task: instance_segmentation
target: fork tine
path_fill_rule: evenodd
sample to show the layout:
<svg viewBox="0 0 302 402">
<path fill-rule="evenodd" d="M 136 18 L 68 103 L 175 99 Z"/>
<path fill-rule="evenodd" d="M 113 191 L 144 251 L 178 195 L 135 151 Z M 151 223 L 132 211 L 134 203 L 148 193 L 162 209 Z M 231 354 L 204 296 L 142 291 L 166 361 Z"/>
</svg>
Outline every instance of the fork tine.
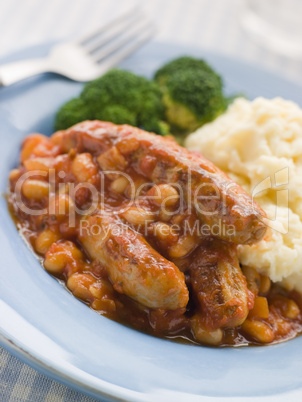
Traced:
<svg viewBox="0 0 302 402">
<path fill-rule="evenodd" d="M 105 46 L 103 41 L 93 50 L 91 55 L 92 59 L 98 62 L 105 58 L 125 45 L 130 42 L 133 38 L 138 37 L 151 27 L 149 20 L 145 18 L 140 20 L 138 24 L 134 25 L 129 29 L 125 31 L 124 30 L 119 34 L 123 34 L 117 36 L 115 40 L 105 44 Z"/>
<path fill-rule="evenodd" d="M 154 25 L 149 27 L 136 41 L 131 41 L 128 45 L 124 46 L 119 50 L 117 50 L 110 56 L 100 62 L 100 67 L 99 72 L 100 76 L 115 66 L 132 53 L 144 44 L 148 40 L 151 38 L 155 30 Z"/>
<path fill-rule="evenodd" d="M 118 24 L 115 23 L 106 30 L 102 35 L 98 35 L 92 40 L 88 44 L 82 45 L 88 53 L 93 53 L 102 46 L 110 42 L 125 32 L 139 21 L 141 20 L 140 14 L 135 14 L 129 18 L 125 19 Z"/>
<path fill-rule="evenodd" d="M 133 7 L 125 13 L 120 16 L 112 21 L 110 21 L 99 29 L 83 37 L 78 41 L 77 41 L 80 45 L 84 46 L 88 45 L 88 42 L 92 41 L 105 32 L 109 31 L 117 25 L 126 21 L 131 20 L 135 17 L 139 16 L 140 10 L 139 8 L 135 7 Z"/>
</svg>

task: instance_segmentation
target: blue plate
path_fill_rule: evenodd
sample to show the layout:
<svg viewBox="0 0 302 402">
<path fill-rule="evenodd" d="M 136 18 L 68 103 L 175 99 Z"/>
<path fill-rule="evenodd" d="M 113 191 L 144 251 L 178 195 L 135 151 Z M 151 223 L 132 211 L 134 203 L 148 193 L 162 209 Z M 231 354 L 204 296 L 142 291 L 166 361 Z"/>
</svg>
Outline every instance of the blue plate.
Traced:
<svg viewBox="0 0 302 402">
<path fill-rule="evenodd" d="M 168 340 L 158 339 L 123 326 L 98 315 L 72 296 L 54 279 L 44 271 L 38 261 L 20 237 L 8 212 L 5 197 L 0 199 L 0 251 L 1 255 L 0 274 L 0 344 L 22 360 L 51 377 L 90 395 L 104 399 L 119 399 L 133 401 L 193 401 L 197 400 L 222 401 L 255 397 L 265 401 L 302 400 L 302 337 L 274 346 L 217 349 L 192 345 L 178 344 Z M 82 85 L 52 74 L 44 74 L 9 87 L 0 89 L 0 180 L 1 192 L 6 192 L 9 170 L 17 164 L 21 141 L 29 132 L 37 131 L 51 135 L 55 112 L 62 103 L 80 92 Z M 244 93 L 250 98 L 258 96 L 270 97 L 280 96 L 293 100 L 302 106 L 302 88 L 273 74 L 235 60 L 196 49 L 168 44 L 150 43 L 125 61 L 121 66 L 143 75 L 151 76 L 155 69 L 169 59 L 185 54 L 205 58 L 223 75 L 228 93 Z M 39 57 L 46 54 L 50 45 L 44 45 L 20 52 L 0 62 L 7 62 L 28 57 Z"/>
</svg>

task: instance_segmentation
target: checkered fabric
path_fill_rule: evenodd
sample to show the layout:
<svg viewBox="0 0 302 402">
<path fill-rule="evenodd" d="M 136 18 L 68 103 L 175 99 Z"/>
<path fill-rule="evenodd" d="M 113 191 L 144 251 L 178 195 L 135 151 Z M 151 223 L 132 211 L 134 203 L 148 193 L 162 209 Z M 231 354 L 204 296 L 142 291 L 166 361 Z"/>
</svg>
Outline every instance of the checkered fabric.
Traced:
<svg viewBox="0 0 302 402">
<path fill-rule="evenodd" d="M 0 402 L 19 402 L 23 401 L 38 402 L 46 401 L 44 402 L 94 402 L 96 399 L 91 398 L 71 389 L 68 387 L 50 379 L 19 360 L 0 347 Z"/>
</svg>

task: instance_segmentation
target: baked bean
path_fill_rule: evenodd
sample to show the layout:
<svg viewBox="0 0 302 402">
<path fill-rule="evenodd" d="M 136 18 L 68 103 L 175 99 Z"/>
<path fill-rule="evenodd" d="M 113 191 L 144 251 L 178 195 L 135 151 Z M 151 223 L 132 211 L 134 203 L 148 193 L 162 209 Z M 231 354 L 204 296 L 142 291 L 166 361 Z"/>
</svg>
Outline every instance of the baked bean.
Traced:
<svg viewBox="0 0 302 402">
<path fill-rule="evenodd" d="M 46 137 L 46 140 L 41 142 L 35 147 L 32 154 L 38 157 L 45 157 L 56 156 L 60 154 L 61 150 L 61 149 L 50 141 L 48 137 Z"/>
<path fill-rule="evenodd" d="M 166 207 L 170 207 L 174 206 L 178 203 L 179 199 L 179 195 L 177 190 L 172 186 L 168 184 L 159 184 L 161 185 L 156 185 L 151 188 L 147 193 L 146 195 L 151 202 L 158 206 Z"/>
<path fill-rule="evenodd" d="M 101 299 L 108 294 L 109 291 L 107 286 L 100 280 L 96 281 L 90 286 L 90 291 L 94 298 L 95 297 L 97 299 Z"/>
<path fill-rule="evenodd" d="M 70 291 L 75 295 L 75 297 L 79 298 L 87 302 L 90 302 L 94 300 L 94 297 L 90 290 L 92 286 L 96 281 L 96 279 L 91 275 L 87 273 L 74 273 L 68 278 L 67 282 L 67 286 Z"/>
<path fill-rule="evenodd" d="M 189 235 L 185 235 L 181 237 L 180 237 L 177 243 L 173 245 L 169 248 L 169 256 L 172 258 L 181 258 L 187 255 L 195 249 L 195 248 L 198 244 L 194 236 Z"/>
<path fill-rule="evenodd" d="M 300 310 L 296 302 L 290 299 L 288 299 L 287 305 L 286 314 L 285 314 L 287 318 L 292 319 L 296 319 L 300 313 Z"/>
<path fill-rule="evenodd" d="M 51 158 L 32 158 L 25 161 L 24 160 L 24 165 L 27 170 L 27 171 L 31 171 L 35 170 L 45 172 L 49 172 L 50 169 L 54 167 L 54 158 L 50 157 Z"/>
<path fill-rule="evenodd" d="M 269 325 L 261 321 L 255 320 L 246 319 L 243 323 L 242 325 L 242 329 L 249 335 L 259 342 L 264 343 L 269 343 L 273 341 L 274 339 L 274 333 L 272 329 L 271 329 Z"/>
<path fill-rule="evenodd" d="M 60 155 L 61 151 L 60 147 L 56 145 L 47 137 L 40 134 L 33 134 L 25 139 L 22 147 L 21 154 L 21 161 L 22 163 L 26 160 L 34 156 L 39 157 L 44 157 L 55 156 Z"/>
<path fill-rule="evenodd" d="M 115 302 L 109 297 L 110 291 L 107 284 L 103 281 L 99 279 L 97 281 L 90 273 L 74 273 L 68 278 L 67 282 L 67 286 L 77 298 L 79 298 L 87 302 L 90 302 L 92 308 L 99 311 L 103 311 L 107 313 L 114 312 L 116 308 Z"/>
<path fill-rule="evenodd" d="M 269 277 L 265 275 L 260 275 L 260 280 L 259 293 L 262 294 L 267 294 L 269 292 L 271 285 L 271 281 Z"/>
<path fill-rule="evenodd" d="M 37 145 L 44 141 L 47 141 L 48 139 L 47 137 L 41 134 L 33 134 L 29 136 L 28 136 L 23 143 L 20 158 L 21 156 L 21 161 L 22 163 L 32 155 Z"/>
<path fill-rule="evenodd" d="M 247 285 L 248 289 L 254 293 L 256 295 L 258 295 L 261 281 L 260 276 L 260 275 L 254 268 L 246 266 L 242 266 L 242 271 L 245 276 L 247 281 Z"/>
<path fill-rule="evenodd" d="M 74 212 L 75 210 L 75 206 L 74 202 L 71 197 L 67 194 L 59 194 L 52 197 L 51 196 L 49 207 L 49 213 L 55 215 L 59 217 L 63 217 Z"/>
<path fill-rule="evenodd" d="M 10 171 L 9 178 L 10 182 L 11 182 L 15 181 L 19 179 L 21 173 L 20 169 L 14 169 Z"/>
<path fill-rule="evenodd" d="M 61 274 L 65 269 L 68 263 L 72 268 L 77 269 L 78 265 L 82 263 L 83 259 L 83 254 L 72 242 L 68 241 L 57 243 L 53 243 L 47 251 L 45 255 L 44 266 L 46 270 L 53 274 Z"/>
<path fill-rule="evenodd" d="M 154 217 L 153 213 L 147 210 L 140 207 L 130 207 L 120 215 L 128 222 L 135 225 L 142 225 L 146 223 L 154 220 Z"/>
<path fill-rule="evenodd" d="M 297 304 L 294 300 L 288 298 L 281 295 L 278 295 L 273 304 L 279 308 L 284 316 L 287 318 L 291 319 L 295 319 L 300 314 L 300 310 Z"/>
<path fill-rule="evenodd" d="M 140 160 L 139 165 L 139 169 L 142 174 L 147 177 L 152 177 L 152 173 L 154 170 L 157 164 L 157 162 L 156 158 L 150 155 L 144 155 Z"/>
<path fill-rule="evenodd" d="M 110 189 L 114 192 L 118 194 L 123 194 L 129 184 L 129 180 L 124 176 L 120 176 L 114 180 L 110 185 Z"/>
<path fill-rule="evenodd" d="M 62 151 L 62 152 L 66 152 L 66 153 L 72 150 L 76 145 L 74 138 L 65 135 L 65 131 L 57 131 L 57 132 L 53 134 L 50 138 L 51 142 L 56 145 L 59 146 Z"/>
<path fill-rule="evenodd" d="M 126 160 L 116 147 L 112 147 L 107 151 L 99 156 L 97 159 L 97 161 L 99 165 L 103 171 L 110 170 L 116 171 L 117 170 L 124 170 L 127 165 L 127 161 Z"/>
<path fill-rule="evenodd" d="M 172 217 L 171 221 L 173 225 L 179 225 L 183 222 L 186 217 L 185 214 L 177 214 Z"/>
<path fill-rule="evenodd" d="M 264 319 L 269 317 L 269 309 L 267 299 L 264 297 L 256 297 L 255 300 L 253 309 L 249 312 L 249 318 L 253 318 L 254 317 L 259 318 L 263 318 Z"/>
<path fill-rule="evenodd" d="M 126 155 L 138 149 L 140 145 L 138 140 L 135 138 L 127 138 L 120 141 L 116 144 L 117 149 L 124 155 Z"/>
<path fill-rule="evenodd" d="M 96 175 L 98 171 L 97 167 L 93 161 L 91 154 L 87 153 L 83 153 L 75 156 L 71 166 L 71 170 L 78 182 L 90 182 L 95 175 Z"/>
<path fill-rule="evenodd" d="M 67 214 L 73 211 L 74 209 L 74 205 L 73 201 L 70 196 L 69 196 L 66 194 L 61 194 L 57 196 L 58 204 L 58 210 L 60 215 L 60 213 L 65 214 L 65 213 Z"/>
<path fill-rule="evenodd" d="M 91 307 L 96 310 L 108 312 L 114 312 L 116 309 L 116 305 L 114 301 L 113 299 L 112 301 L 112 294 L 113 290 L 111 284 L 104 280 L 100 280 L 100 279 L 96 281 L 91 285 L 90 285 L 89 289 L 91 293 L 95 299 L 92 304 Z"/>
<path fill-rule="evenodd" d="M 223 338 L 223 331 L 219 328 L 215 330 L 206 330 L 203 325 L 202 321 L 199 315 L 197 314 L 191 318 L 191 326 L 194 338 L 195 338 L 197 342 L 199 342 L 212 345 L 216 345 L 220 344 Z"/>
<path fill-rule="evenodd" d="M 49 248 L 54 242 L 58 241 L 60 237 L 59 233 L 53 231 L 49 229 L 46 229 L 39 233 L 39 234 L 35 241 L 35 248 L 37 252 L 41 254 L 45 254 Z"/>
<path fill-rule="evenodd" d="M 97 299 L 92 302 L 91 307 L 95 310 L 100 311 L 98 312 L 112 313 L 116 311 L 116 304 L 114 300 L 108 298 L 105 298 L 101 299 Z"/>
<path fill-rule="evenodd" d="M 41 200 L 49 194 L 49 187 L 48 183 L 40 180 L 28 179 L 23 183 L 22 188 L 22 192 L 25 197 L 29 199 L 40 200 Z"/>
<path fill-rule="evenodd" d="M 168 222 L 173 219 L 172 218 L 174 214 L 174 212 L 168 209 L 164 208 L 159 211 L 159 219 L 164 222 Z"/>
<path fill-rule="evenodd" d="M 58 194 L 68 194 L 70 191 L 70 184 L 68 183 L 60 183 L 58 191 Z"/>
<path fill-rule="evenodd" d="M 62 273 L 66 265 L 66 256 L 61 253 L 53 253 L 52 251 L 48 250 L 45 257 L 44 264 L 45 269 L 50 272 L 54 274 L 57 274 Z"/>
</svg>

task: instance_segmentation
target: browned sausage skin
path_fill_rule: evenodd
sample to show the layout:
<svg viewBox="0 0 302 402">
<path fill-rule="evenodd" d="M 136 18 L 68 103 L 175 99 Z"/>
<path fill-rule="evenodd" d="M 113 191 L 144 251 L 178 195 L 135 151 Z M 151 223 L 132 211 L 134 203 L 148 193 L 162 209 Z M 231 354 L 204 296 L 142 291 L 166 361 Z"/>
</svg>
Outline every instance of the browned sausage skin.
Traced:
<svg viewBox="0 0 302 402">
<path fill-rule="evenodd" d="M 87 121 L 74 126 L 68 130 L 58 132 L 52 137 L 52 141 L 61 146 L 66 152 L 73 147 L 79 152 L 89 152 L 95 155 L 100 155 L 113 148 L 118 149 L 125 159 L 137 172 L 156 184 L 167 183 L 175 183 L 181 186 L 187 203 L 191 202 L 196 209 L 201 221 L 210 225 L 224 225 L 224 230 L 219 230 L 217 236 L 223 240 L 238 244 L 251 244 L 260 240 L 265 236 L 266 226 L 262 220 L 265 216 L 264 212 L 239 185 L 235 183 L 224 173 L 201 155 L 190 152 L 179 146 L 172 138 L 163 137 L 126 125 L 117 126 L 111 123 L 95 121 Z"/>
<path fill-rule="evenodd" d="M 82 219 L 82 229 L 79 238 L 81 242 L 91 258 L 97 260 L 102 263 L 107 270 L 114 287 L 118 292 L 123 293 L 144 305 L 151 308 L 161 308 L 171 310 L 183 308 L 187 305 L 189 297 L 188 290 L 185 283 L 184 275 L 174 264 L 163 257 L 150 246 L 141 234 L 137 233 L 128 226 L 124 225 L 117 216 L 109 215 L 99 213 Z"/>
<path fill-rule="evenodd" d="M 254 299 L 254 295 L 248 290 L 246 280 L 240 268 L 235 246 L 224 242 L 219 243 L 211 241 L 200 246 L 195 252 L 192 258 L 192 263 L 189 268 L 190 277 L 194 296 L 201 312 L 201 319 L 205 328 L 212 330 L 222 327 L 235 327 L 243 323 L 253 305 Z"/>
</svg>

